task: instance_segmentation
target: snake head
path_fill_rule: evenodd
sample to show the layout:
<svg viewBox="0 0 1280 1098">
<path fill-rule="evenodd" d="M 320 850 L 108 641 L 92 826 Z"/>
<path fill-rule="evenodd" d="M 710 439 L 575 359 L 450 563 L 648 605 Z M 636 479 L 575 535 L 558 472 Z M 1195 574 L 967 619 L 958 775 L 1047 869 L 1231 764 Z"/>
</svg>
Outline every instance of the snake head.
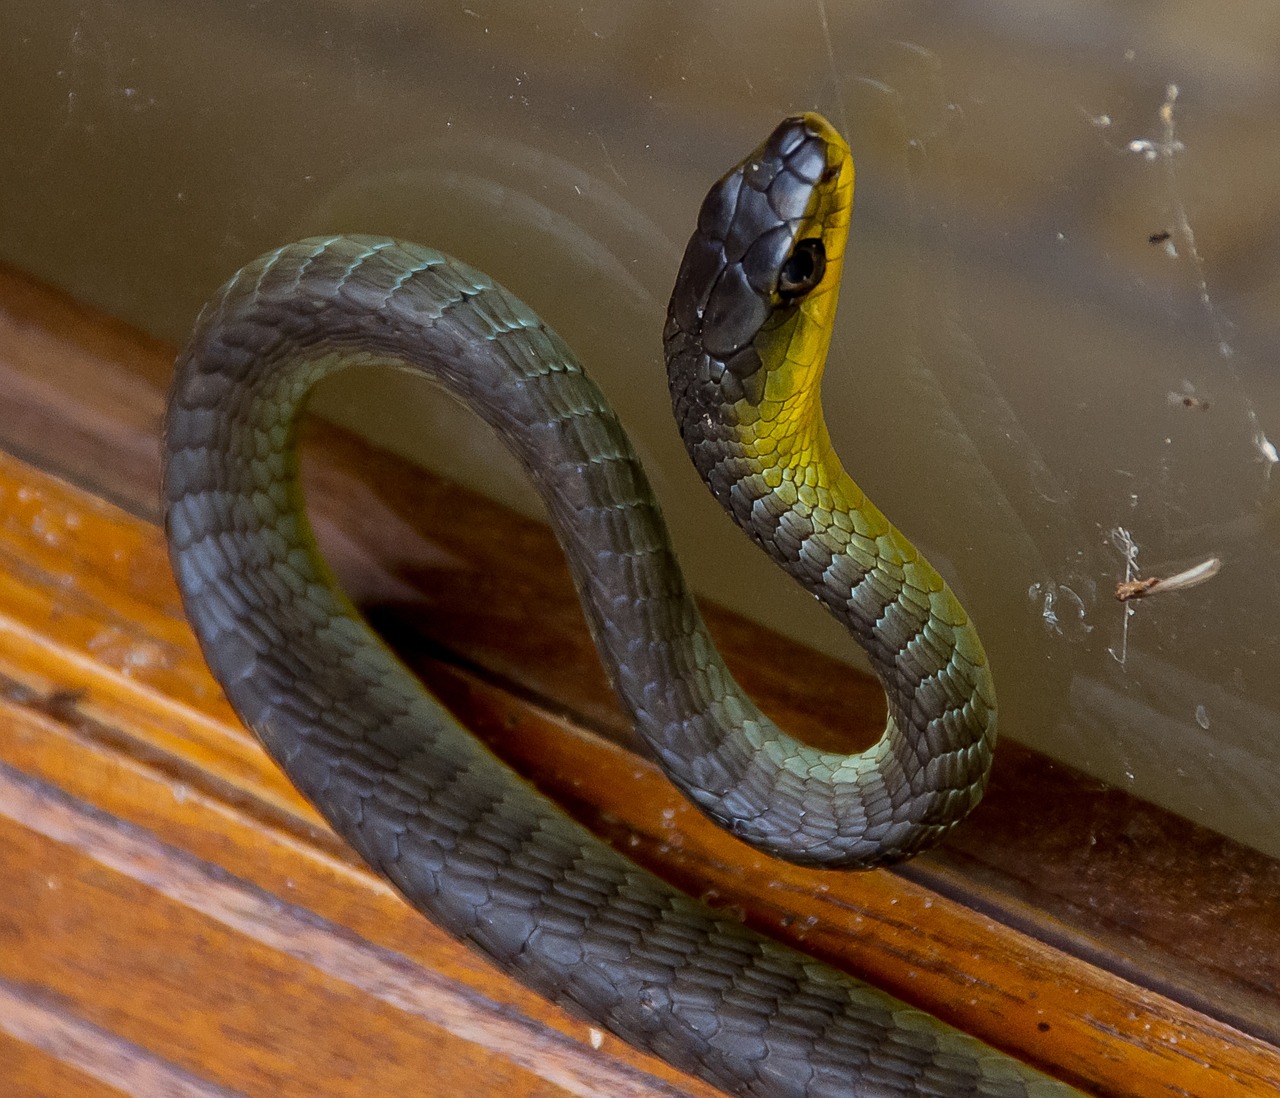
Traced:
<svg viewBox="0 0 1280 1098">
<path fill-rule="evenodd" d="M 817 403 L 817 392 L 832 327 L 853 196 L 854 171 L 848 145 L 823 117 L 811 113 L 784 119 L 766 140 L 714 185 L 703 202 L 696 229 L 687 246 L 668 311 L 664 340 L 673 405 L 687 446 L 699 465 L 703 464 L 694 447 L 710 437 L 720 443 L 741 439 L 744 425 L 774 419 L 784 404 L 791 418 Z"/>
</svg>

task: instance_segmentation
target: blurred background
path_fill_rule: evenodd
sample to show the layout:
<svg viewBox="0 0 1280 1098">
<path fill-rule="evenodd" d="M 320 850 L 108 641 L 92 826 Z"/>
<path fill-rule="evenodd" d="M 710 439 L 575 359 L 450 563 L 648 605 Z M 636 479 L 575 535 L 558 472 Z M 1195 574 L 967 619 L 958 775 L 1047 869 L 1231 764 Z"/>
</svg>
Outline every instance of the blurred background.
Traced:
<svg viewBox="0 0 1280 1098">
<path fill-rule="evenodd" d="M 294 237 L 342 231 L 393 234 L 436 246 L 486 270 L 532 304 L 576 349 L 635 435 L 696 589 L 780 630 L 858 661 L 839 631 L 744 541 L 695 480 L 670 422 L 659 341 L 667 297 L 703 193 L 786 114 L 817 108 L 848 135 L 859 169 L 854 231 L 825 397 L 832 434 L 853 475 L 949 578 L 981 626 L 998 675 L 1003 734 L 1255 847 L 1280 856 L 1280 363 L 1280 6 L 1248 0 L 1141 2 L 800 2 L 307 0 L 209 2 L 9 0 L 0 13 L 0 258 L 163 338 L 181 341 L 204 300 L 245 261 Z M 319 410 L 389 447 L 523 509 L 533 505 L 522 475 L 477 421 L 411 378 L 348 374 L 323 391 Z M 1200 585 L 1120 605 L 1117 582 L 1173 574 L 1214 558 L 1221 571 Z"/>
</svg>

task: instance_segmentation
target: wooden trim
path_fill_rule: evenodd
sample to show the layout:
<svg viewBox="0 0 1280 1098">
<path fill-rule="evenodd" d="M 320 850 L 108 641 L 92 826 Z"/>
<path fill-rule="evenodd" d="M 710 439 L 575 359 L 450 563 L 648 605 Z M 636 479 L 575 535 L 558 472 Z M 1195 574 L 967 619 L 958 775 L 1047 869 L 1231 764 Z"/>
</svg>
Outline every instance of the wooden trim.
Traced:
<svg viewBox="0 0 1280 1098">
<path fill-rule="evenodd" d="M 370 1093 L 406 1085 L 394 1074 L 428 1055 L 468 1093 L 609 1093 L 711 1093 L 609 1038 L 600 1057 L 586 1028 L 510 984 L 406 910 L 328 834 L 236 724 L 200 662 L 177 605 L 154 517 L 158 426 L 171 351 L 10 272 L 0 272 L 0 446 L 80 486 L 0 456 L 0 722 L 0 827 L 7 872 L 25 880 L 47 862 L 66 894 L 0 900 L 0 922 L 16 920 L 30 948 L 59 959 L 54 971 L 0 964 L 0 1033 L 31 1048 L 47 1048 L 4 1023 L 20 1004 L 57 1034 L 78 1021 L 172 1070 L 247 1093 Z M 897 873 L 827 875 L 769 863 L 706 825 L 635 755 L 597 665 L 560 558 L 547 530 L 319 424 L 308 447 L 308 491 L 319 531 L 349 588 L 401 652 L 496 749 L 582 819 L 656 871 L 800 946 L 1100 1094 L 1273 1093 L 1280 1078 L 1278 869 L 1270 860 L 1011 744 L 1003 744 L 988 801 L 945 847 Z M 708 616 L 736 674 L 769 711 L 805 738 L 865 739 L 882 710 L 875 685 L 715 607 Z M 424 1015 L 346 980 L 361 965 L 331 959 L 355 939 L 416 988 L 455 996 L 446 1018 Z M 164 961 L 224 979 L 258 1008 L 169 986 L 148 942 L 164 942 Z M 333 1060 L 300 1051 L 335 1026 L 341 1063 L 367 1061 L 360 1043 L 379 1040 L 378 1081 L 343 1082 Z M 292 954 L 267 913 L 275 903 L 300 927 L 313 917 L 331 936 L 304 957 Z M 273 1003 L 265 1044 L 225 1042 L 226 1014 L 251 1024 Z M 173 1019 L 191 1014 L 204 1043 L 196 1060 L 184 1055 Z M 211 970 L 200 957 L 211 938 L 227 951 Z M 239 908 L 248 898 L 270 898 L 251 920 Z M 324 1018 L 319 1002 L 350 1014 Z M 228 873 L 240 891 L 216 891 Z"/>
</svg>

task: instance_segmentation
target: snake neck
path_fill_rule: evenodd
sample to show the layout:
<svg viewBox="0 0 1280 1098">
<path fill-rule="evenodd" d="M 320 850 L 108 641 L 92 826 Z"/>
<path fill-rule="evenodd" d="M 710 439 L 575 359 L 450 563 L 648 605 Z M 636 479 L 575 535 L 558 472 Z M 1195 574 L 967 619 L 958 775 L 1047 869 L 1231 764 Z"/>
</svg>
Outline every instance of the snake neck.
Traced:
<svg viewBox="0 0 1280 1098">
<path fill-rule="evenodd" d="M 724 364 L 672 318 L 666 329 L 667 364 L 674 413 L 687 452 L 715 496 L 738 526 L 849 630 L 863 648 L 886 693 L 889 715 L 883 740 L 859 759 L 866 771 L 908 770 L 929 751 L 954 754 L 956 771 L 984 775 L 956 794 L 971 805 L 980 798 L 996 733 L 995 694 L 985 651 L 967 614 L 941 576 L 868 497 L 845 470 L 833 448 L 817 394 L 819 380 L 811 375 L 803 386 L 777 369 L 767 371 L 751 346 Z"/>
<path fill-rule="evenodd" d="M 708 353 L 695 335 L 685 333 L 673 319 L 666 329 L 666 352 L 673 411 L 686 451 L 711 491 L 739 527 L 773 556 L 783 528 L 806 524 L 814 528 L 839 527 L 874 540 L 893 528 L 846 471 L 833 447 L 818 396 L 820 379 L 811 376 L 799 385 L 788 368 L 765 369 L 751 346 L 724 364 Z M 794 565 L 797 553 L 783 551 L 780 560 Z M 802 574 L 797 576 L 806 587 L 815 588 Z M 820 374 L 821 365 L 807 368 Z"/>
</svg>

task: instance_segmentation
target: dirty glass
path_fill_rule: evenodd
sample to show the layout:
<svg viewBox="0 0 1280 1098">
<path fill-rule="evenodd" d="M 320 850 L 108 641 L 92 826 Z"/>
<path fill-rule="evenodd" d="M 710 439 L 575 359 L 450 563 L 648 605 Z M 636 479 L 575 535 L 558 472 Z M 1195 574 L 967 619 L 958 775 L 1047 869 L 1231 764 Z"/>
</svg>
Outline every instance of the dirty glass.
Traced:
<svg viewBox="0 0 1280 1098">
<path fill-rule="evenodd" d="M 783 631 L 857 657 L 813 607 L 785 589 L 694 482 L 669 421 L 659 353 L 662 311 L 704 190 L 787 113 L 818 108 L 849 136 L 859 168 L 854 236 L 825 396 L 833 436 L 853 474 L 949 577 L 981 625 L 997 671 L 1005 735 L 1273 855 L 1280 852 L 1280 505 L 1280 331 L 1280 7 L 1245 3 L 925 3 L 492 2 L 59 3 L 11 0 L 0 14 L 0 257 L 162 337 L 181 340 L 203 299 L 242 263 L 290 238 L 335 230 L 393 234 L 435 245 L 488 271 L 534 305 L 580 353 L 637 438 L 698 589 Z M 422 387 L 397 379 L 337 382 L 322 407 L 372 437 L 522 507 L 526 484 L 471 420 Z"/>
</svg>

